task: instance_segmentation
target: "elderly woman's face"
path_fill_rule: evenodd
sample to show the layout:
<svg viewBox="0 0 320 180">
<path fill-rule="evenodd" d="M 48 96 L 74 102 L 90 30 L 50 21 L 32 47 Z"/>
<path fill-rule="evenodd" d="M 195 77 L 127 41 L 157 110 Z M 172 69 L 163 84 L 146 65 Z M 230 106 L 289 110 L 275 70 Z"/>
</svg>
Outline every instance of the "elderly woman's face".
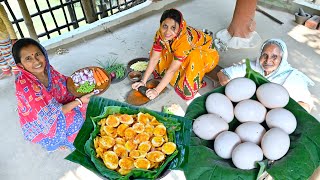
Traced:
<svg viewBox="0 0 320 180">
<path fill-rule="evenodd" d="M 45 71 L 46 62 L 44 54 L 42 52 L 37 46 L 33 45 L 29 45 L 21 49 L 20 54 L 21 58 L 21 62 L 20 66 L 21 66 L 26 70 L 33 74 L 37 74 L 42 73 Z"/>
<path fill-rule="evenodd" d="M 260 64 L 261 66 L 264 70 L 266 75 L 270 74 L 272 72 L 277 69 L 281 62 L 281 53 L 280 49 L 277 45 L 273 44 L 271 44 L 264 47 L 264 48 L 259 59 L 260 60 Z"/>
<path fill-rule="evenodd" d="M 163 37 L 167 40 L 171 40 L 175 37 L 177 36 L 179 29 L 179 24 L 174 20 L 170 18 L 168 18 L 164 20 L 161 24 L 160 31 Z"/>
</svg>

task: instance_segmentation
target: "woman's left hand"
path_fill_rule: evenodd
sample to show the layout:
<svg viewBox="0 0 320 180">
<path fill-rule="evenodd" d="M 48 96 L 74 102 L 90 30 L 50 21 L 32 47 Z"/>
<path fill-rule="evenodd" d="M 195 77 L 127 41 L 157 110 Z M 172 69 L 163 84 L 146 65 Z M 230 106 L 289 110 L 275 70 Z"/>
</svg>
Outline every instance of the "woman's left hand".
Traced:
<svg viewBox="0 0 320 180">
<path fill-rule="evenodd" d="M 146 96 L 151 100 L 155 99 L 159 94 L 159 92 L 154 88 L 152 89 L 148 89 L 146 92 Z"/>
</svg>

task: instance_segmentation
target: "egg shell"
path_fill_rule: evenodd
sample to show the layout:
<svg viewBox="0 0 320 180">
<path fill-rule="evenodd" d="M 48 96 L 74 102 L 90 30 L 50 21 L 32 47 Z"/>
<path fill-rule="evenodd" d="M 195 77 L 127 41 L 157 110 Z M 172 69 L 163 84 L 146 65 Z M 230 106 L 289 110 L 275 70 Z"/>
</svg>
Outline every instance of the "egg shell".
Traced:
<svg viewBox="0 0 320 180">
<path fill-rule="evenodd" d="M 289 134 L 293 133 L 297 126 L 297 121 L 294 115 L 289 111 L 285 109 L 281 108 L 276 108 L 269 111 L 266 116 L 266 122 L 269 128 L 272 128 L 277 127 L 281 129 L 287 133 L 288 134 Z"/>
<path fill-rule="evenodd" d="M 255 122 L 247 122 L 240 125 L 236 128 L 235 132 L 240 138 L 242 142 L 251 142 L 256 144 L 259 145 L 261 141 L 263 136 L 266 132 L 265 128 L 260 124 Z"/>
<path fill-rule="evenodd" d="M 288 152 L 290 145 L 290 140 L 289 135 L 279 128 L 271 128 L 273 129 L 268 130 L 263 137 L 261 143 L 261 147 L 266 158 L 267 158 L 270 160 L 277 160 L 281 158 Z"/>
<path fill-rule="evenodd" d="M 225 159 L 230 159 L 232 156 L 232 152 L 237 145 L 241 143 L 241 139 L 240 138 L 236 133 L 229 131 L 224 131 L 217 136 L 214 142 L 214 149 L 217 155 L 222 158 Z"/>
<path fill-rule="evenodd" d="M 229 129 L 229 126 L 227 122 L 221 117 L 215 114 L 206 114 L 199 116 L 193 123 L 193 130 L 196 135 L 202 139 L 207 140 L 212 140 L 220 133 Z"/>
<path fill-rule="evenodd" d="M 232 153 L 232 161 L 235 166 L 240 169 L 247 170 L 254 169 L 255 167 L 256 162 L 263 160 L 263 153 L 260 147 L 257 145 L 251 142 L 244 142 L 235 147 L 235 148 Z"/>
<path fill-rule="evenodd" d="M 256 84 L 250 79 L 244 77 L 240 77 L 238 78 L 232 79 L 226 86 L 225 90 L 225 94 L 231 101 L 235 102 L 239 102 L 246 99 L 250 99 L 255 93 L 256 89 Z"/>
<path fill-rule="evenodd" d="M 236 105 L 234 110 L 235 116 L 238 120 L 239 121 L 243 123 L 246 122 L 254 122 L 261 123 L 264 121 L 267 110 L 266 109 L 260 102 L 254 100 L 248 99 L 249 100 L 244 100 L 240 102 Z"/>
<path fill-rule="evenodd" d="M 233 106 L 232 102 L 224 95 L 220 93 L 213 93 L 209 95 L 206 100 L 206 109 L 208 113 L 216 114 L 222 117 L 228 123 L 232 121 L 234 117 Z"/>
<path fill-rule="evenodd" d="M 287 90 L 281 85 L 274 83 L 266 83 L 260 86 L 259 86 L 256 92 L 257 97 L 258 99 L 265 107 L 270 108 L 275 108 L 284 107 L 288 104 L 289 100 L 289 94 Z"/>
</svg>

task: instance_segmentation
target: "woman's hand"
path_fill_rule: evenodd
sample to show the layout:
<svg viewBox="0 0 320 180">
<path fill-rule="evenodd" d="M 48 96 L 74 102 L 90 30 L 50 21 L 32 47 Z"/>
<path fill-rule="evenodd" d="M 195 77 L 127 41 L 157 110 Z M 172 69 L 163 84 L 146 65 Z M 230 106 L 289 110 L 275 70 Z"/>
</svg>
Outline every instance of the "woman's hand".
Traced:
<svg viewBox="0 0 320 180">
<path fill-rule="evenodd" d="M 148 89 L 146 92 L 146 96 L 151 100 L 155 99 L 159 94 L 159 91 L 155 88 L 151 89 Z"/>
<path fill-rule="evenodd" d="M 137 82 L 132 84 L 132 89 L 139 90 L 137 89 L 141 86 L 146 86 L 146 83 L 145 83 L 141 81 Z"/>
<path fill-rule="evenodd" d="M 79 98 L 82 102 L 84 104 L 88 104 L 90 100 L 90 98 L 93 94 L 94 96 L 94 92 L 92 92 L 90 93 L 85 95 L 80 98 Z"/>
</svg>

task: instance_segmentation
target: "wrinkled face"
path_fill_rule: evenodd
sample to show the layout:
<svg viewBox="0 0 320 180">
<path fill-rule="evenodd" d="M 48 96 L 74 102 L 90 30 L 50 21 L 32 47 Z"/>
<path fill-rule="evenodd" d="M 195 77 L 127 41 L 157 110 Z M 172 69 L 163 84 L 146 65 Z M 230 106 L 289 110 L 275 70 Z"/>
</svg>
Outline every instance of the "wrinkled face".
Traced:
<svg viewBox="0 0 320 180">
<path fill-rule="evenodd" d="M 270 73 L 277 69 L 281 62 L 282 56 L 281 58 L 281 53 L 280 49 L 277 45 L 273 44 L 271 44 L 264 47 L 264 48 L 259 59 L 261 67 L 265 70 L 265 75 L 271 74 Z"/>
<path fill-rule="evenodd" d="M 164 20 L 161 24 L 160 31 L 163 37 L 167 40 L 171 40 L 175 37 L 177 36 L 179 29 L 179 24 L 174 20 L 170 18 L 168 18 Z"/>
<path fill-rule="evenodd" d="M 21 49 L 20 55 L 21 57 L 21 63 L 18 64 L 23 67 L 26 70 L 33 74 L 39 74 L 44 72 L 45 70 L 46 62 L 44 54 L 42 52 L 37 46 L 33 45 L 29 45 Z"/>
</svg>

